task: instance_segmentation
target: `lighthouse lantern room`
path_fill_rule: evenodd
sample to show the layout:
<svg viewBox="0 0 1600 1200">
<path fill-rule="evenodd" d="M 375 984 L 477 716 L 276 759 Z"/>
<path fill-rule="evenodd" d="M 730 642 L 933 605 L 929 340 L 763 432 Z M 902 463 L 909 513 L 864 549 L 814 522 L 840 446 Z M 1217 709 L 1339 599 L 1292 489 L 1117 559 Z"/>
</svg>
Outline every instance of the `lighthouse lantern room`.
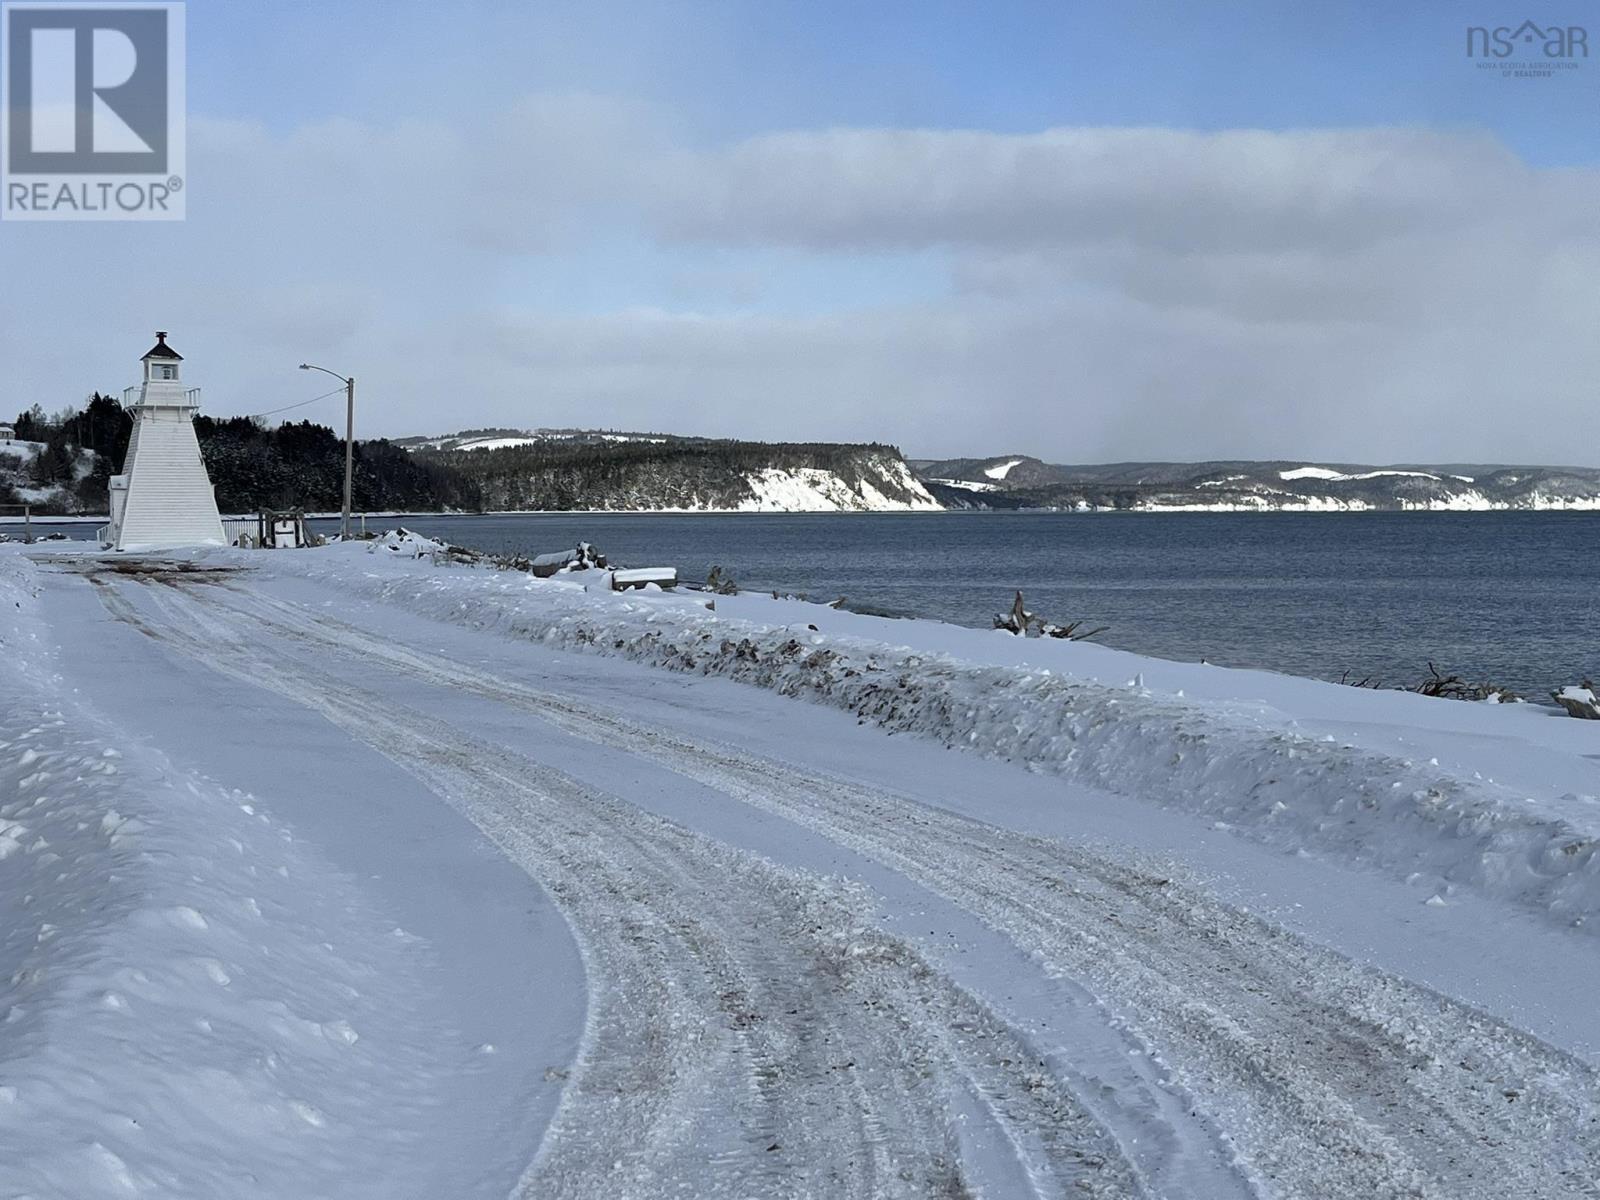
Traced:
<svg viewBox="0 0 1600 1200">
<path fill-rule="evenodd" d="M 166 331 L 160 331 L 155 346 L 143 356 L 143 378 L 136 402 L 128 407 L 135 422 L 121 473 L 110 480 L 111 521 L 105 532 L 104 542 L 115 549 L 139 551 L 226 543 L 212 485 L 205 467 L 192 421 L 198 409 L 199 389 L 187 389 L 181 378 L 182 356 L 166 343 Z"/>
</svg>

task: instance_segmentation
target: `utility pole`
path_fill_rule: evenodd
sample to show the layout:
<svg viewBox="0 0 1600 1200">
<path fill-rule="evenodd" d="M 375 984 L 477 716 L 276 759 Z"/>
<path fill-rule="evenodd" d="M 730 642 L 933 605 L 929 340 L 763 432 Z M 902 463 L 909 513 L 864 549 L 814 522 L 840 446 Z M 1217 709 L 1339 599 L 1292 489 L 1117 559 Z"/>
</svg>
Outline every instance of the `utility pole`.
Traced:
<svg viewBox="0 0 1600 1200">
<path fill-rule="evenodd" d="M 353 475 L 353 442 L 355 387 L 355 378 L 341 375 L 326 368 L 302 362 L 300 370 L 315 370 L 330 375 L 344 383 L 347 397 L 347 424 L 341 538 L 346 541 L 350 539 Z"/>
<path fill-rule="evenodd" d="M 345 453 L 345 469 L 343 499 L 342 540 L 349 541 L 351 532 L 352 489 L 353 475 L 353 440 L 355 389 L 355 379 L 353 375 L 346 380 L 347 404 L 347 427 Z"/>
</svg>

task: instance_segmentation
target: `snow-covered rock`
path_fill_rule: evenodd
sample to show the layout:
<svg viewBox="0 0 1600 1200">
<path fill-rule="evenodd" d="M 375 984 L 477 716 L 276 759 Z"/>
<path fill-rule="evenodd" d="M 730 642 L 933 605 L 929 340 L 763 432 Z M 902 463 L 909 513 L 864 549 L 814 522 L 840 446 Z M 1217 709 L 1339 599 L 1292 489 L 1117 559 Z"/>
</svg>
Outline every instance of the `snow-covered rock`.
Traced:
<svg viewBox="0 0 1600 1200">
<path fill-rule="evenodd" d="M 447 543 L 422 535 L 401 527 L 386 531 L 368 542 L 369 549 L 374 552 L 385 551 L 405 557 L 415 558 L 442 553 L 450 548 Z"/>
<path fill-rule="evenodd" d="M 1583 686 L 1570 685 L 1552 693 L 1553 698 L 1569 715 L 1585 719 L 1600 720 L 1600 699 L 1592 685 L 1586 682 Z"/>
</svg>

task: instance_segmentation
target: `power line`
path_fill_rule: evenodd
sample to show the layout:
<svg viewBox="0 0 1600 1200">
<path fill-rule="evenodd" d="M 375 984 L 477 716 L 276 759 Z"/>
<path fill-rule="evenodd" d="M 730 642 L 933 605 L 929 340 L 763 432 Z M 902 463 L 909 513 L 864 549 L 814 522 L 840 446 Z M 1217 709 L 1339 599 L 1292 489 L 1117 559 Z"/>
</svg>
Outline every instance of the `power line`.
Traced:
<svg viewBox="0 0 1600 1200">
<path fill-rule="evenodd" d="M 247 415 L 245 419 L 254 419 L 273 415 L 306 406 L 334 396 L 344 394 L 346 389 L 342 387 L 307 400 L 265 412 Z"/>
</svg>

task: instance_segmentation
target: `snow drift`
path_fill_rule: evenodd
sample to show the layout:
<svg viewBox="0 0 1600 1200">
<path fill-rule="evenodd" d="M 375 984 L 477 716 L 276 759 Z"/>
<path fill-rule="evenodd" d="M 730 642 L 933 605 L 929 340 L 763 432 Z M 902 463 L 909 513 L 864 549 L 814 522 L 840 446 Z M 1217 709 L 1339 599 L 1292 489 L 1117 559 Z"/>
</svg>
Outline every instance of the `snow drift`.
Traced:
<svg viewBox="0 0 1600 1200">
<path fill-rule="evenodd" d="M 403 990 L 418 978 L 415 947 L 369 908 L 358 888 L 306 851 L 247 796 L 179 771 L 159 754 L 129 743 L 95 713 L 65 705 L 47 634 L 37 615 L 32 563 L 10 550 L 0 551 L 0 933 L 0 1195 L 23 1197 L 196 1197 L 390 1196 L 404 1187 L 402 1146 L 439 1119 L 427 1080 L 436 1032 L 415 1024 L 374 979 Z"/>
</svg>

